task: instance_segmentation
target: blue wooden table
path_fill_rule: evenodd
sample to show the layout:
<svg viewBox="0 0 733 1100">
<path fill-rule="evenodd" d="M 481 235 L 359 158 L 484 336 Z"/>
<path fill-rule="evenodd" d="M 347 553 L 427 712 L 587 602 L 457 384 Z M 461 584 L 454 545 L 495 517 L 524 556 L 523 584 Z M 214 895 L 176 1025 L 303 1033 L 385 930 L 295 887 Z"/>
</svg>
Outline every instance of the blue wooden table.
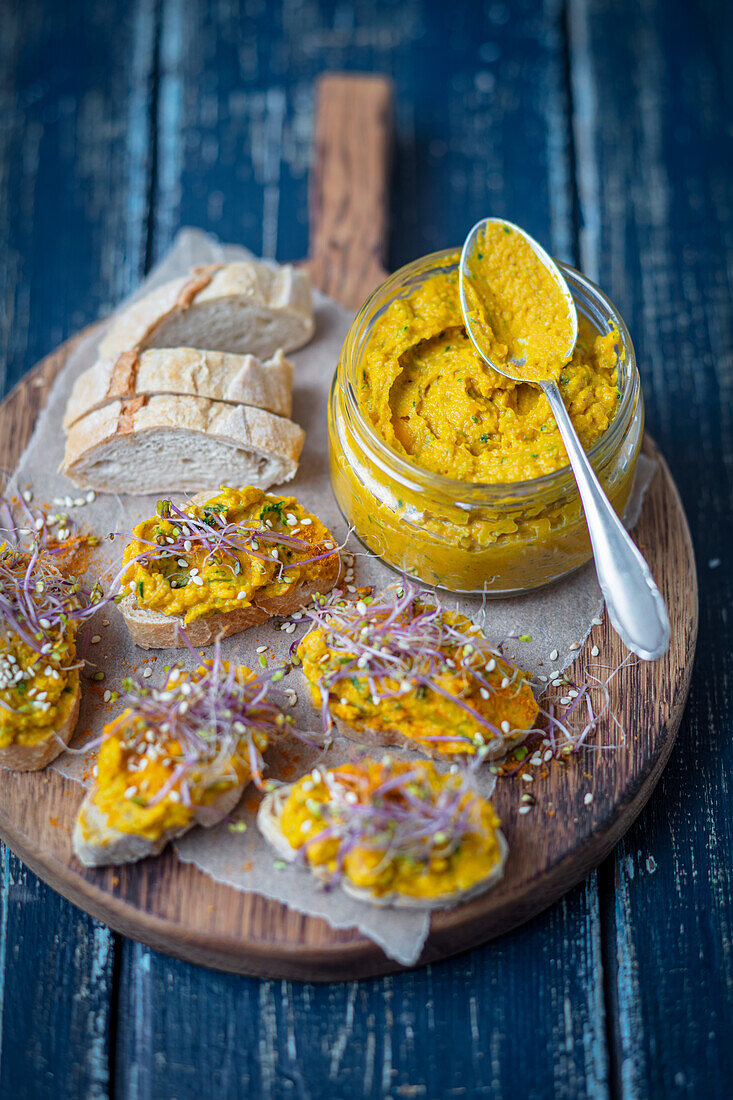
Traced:
<svg viewBox="0 0 733 1100">
<path fill-rule="evenodd" d="M 521 930 L 450 962 L 393 977 L 334 987 L 264 982 L 203 971 L 119 938 L 56 896 L 5 850 L 0 849 L 0 1094 L 1 1098 L 416 1097 L 728 1097 L 733 1095 L 733 915 L 731 764 L 733 760 L 733 369 L 730 308 L 732 223 L 731 4 L 681 0 L 339 0 L 132 0 L 128 3 L 5 0 L 0 9 L 0 391 L 5 391 L 46 352 L 133 289 L 182 224 L 197 224 L 266 256 L 290 261 L 307 253 L 307 193 L 314 77 L 326 68 L 387 72 L 396 80 L 396 135 L 389 265 L 459 242 L 468 226 L 488 212 L 512 218 L 600 283 L 621 308 L 635 340 L 645 390 L 648 424 L 669 462 L 687 509 L 697 554 L 701 599 L 698 653 L 690 699 L 673 758 L 647 809 L 611 858 L 583 885 Z"/>
</svg>

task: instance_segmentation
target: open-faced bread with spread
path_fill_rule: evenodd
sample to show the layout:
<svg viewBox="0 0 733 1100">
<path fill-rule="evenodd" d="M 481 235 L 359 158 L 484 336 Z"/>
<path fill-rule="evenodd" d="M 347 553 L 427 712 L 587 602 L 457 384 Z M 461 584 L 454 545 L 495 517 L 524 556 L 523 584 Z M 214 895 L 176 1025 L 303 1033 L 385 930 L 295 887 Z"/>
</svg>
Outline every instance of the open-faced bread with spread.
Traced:
<svg viewBox="0 0 733 1100">
<path fill-rule="evenodd" d="M 283 417 L 291 416 L 293 367 L 280 350 L 264 362 L 253 355 L 241 355 L 185 347 L 124 351 L 115 357 L 101 359 L 76 379 L 67 405 L 63 423 L 65 431 L 86 414 L 115 400 L 128 400 L 140 395 L 186 395 L 260 408 Z"/>
<path fill-rule="evenodd" d="M 127 308 L 112 325 L 99 347 L 100 357 L 113 358 L 132 349 L 190 347 L 253 355 L 265 360 L 281 348 L 286 352 L 305 345 L 313 334 L 314 326 L 310 287 L 307 274 L 288 265 L 276 268 L 252 260 L 195 267 L 189 275 L 164 284 Z"/>
<path fill-rule="evenodd" d="M 78 628 L 97 608 L 100 596 L 96 588 L 89 590 L 64 568 L 62 554 L 36 540 L 29 549 L 21 549 L 0 544 L 0 768 L 22 771 L 34 771 L 43 768 L 60 754 L 68 743 L 76 727 L 81 696 L 76 640 Z"/>
<path fill-rule="evenodd" d="M 418 750 L 436 759 L 471 756 L 496 758 L 522 743 L 535 726 L 539 710 L 528 677 L 486 639 L 481 629 L 456 612 L 444 611 L 406 580 L 380 594 L 344 597 L 339 592 L 305 612 L 312 626 L 296 650 L 310 690 L 313 705 L 324 717 L 327 731 L 334 724 L 341 734 L 366 745 L 395 745 Z"/>
<path fill-rule="evenodd" d="M 351 896 L 373 905 L 427 909 L 446 908 L 486 891 L 502 876 L 508 849 L 492 804 L 477 793 L 465 772 L 440 773 L 432 763 L 399 761 L 386 757 L 379 761 L 366 759 L 329 768 L 318 767 L 295 783 L 278 788 L 265 796 L 258 812 L 258 827 L 279 857 L 289 862 L 298 862 L 326 885 L 337 885 Z"/>
<path fill-rule="evenodd" d="M 105 727 L 92 787 L 81 804 L 73 835 L 74 854 L 87 866 L 126 863 L 159 853 L 170 840 L 197 825 L 212 826 L 233 810 L 251 779 L 260 783 L 266 746 L 290 722 L 273 696 L 271 681 L 256 675 L 244 666 L 234 667 L 221 660 L 218 646 L 213 658 L 191 673 L 173 668 L 162 690 L 134 681 L 126 682 L 125 711 Z"/>
<path fill-rule="evenodd" d="M 154 395 L 114 401 L 77 420 L 68 434 L 61 470 L 77 486 L 98 491 L 137 494 L 174 491 L 198 491 L 227 480 L 264 488 L 291 480 L 296 473 L 305 432 L 291 420 L 257 408 L 208 400 L 199 397 Z"/>
<path fill-rule="evenodd" d="M 203 646 L 274 617 L 293 614 L 317 595 L 326 595 L 339 577 L 340 555 L 334 537 L 316 516 L 306 511 L 295 498 L 268 495 L 251 486 L 239 489 L 223 486 L 218 494 L 202 493 L 179 507 L 169 500 L 159 501 L 156 515 L 136 526 L 124 553 L 123 598 L 119 606 L 133 641 L 144 648 L 181 646 L 183 627 L 190 645 Z"/>
</svg>

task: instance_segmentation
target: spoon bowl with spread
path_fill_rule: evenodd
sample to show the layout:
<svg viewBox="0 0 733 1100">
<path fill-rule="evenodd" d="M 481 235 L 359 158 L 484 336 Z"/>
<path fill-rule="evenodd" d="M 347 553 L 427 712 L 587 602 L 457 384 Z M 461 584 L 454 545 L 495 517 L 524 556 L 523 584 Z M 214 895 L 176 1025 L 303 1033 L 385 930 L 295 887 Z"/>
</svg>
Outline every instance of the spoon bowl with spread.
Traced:
<svg viewBox="0 0 733 1100">
<path fill-rule="evenodd" d="M 462 249 L 459 267 L 459 289 L 462 313 L 468 335 L 479 354 L 495 371 L 516 381 L 533 383 L 543 391 L 558 426 L 578 487 L 589 532 L 598 578 L 612 624 L 627 647 L 644 660 L 655 660 L 664 654 L 669 646 L 670 628 L 665 604 L 646 563 L 608 499 L 583 448 L 562 397 L 559 384 L 562 370 L 572 357 L 578 335 L 578 319 L 572 295 L 556 264 L 534 239 L 513 223 L 495 217 L 479 221 L 470 231 Z"/>
</svg>

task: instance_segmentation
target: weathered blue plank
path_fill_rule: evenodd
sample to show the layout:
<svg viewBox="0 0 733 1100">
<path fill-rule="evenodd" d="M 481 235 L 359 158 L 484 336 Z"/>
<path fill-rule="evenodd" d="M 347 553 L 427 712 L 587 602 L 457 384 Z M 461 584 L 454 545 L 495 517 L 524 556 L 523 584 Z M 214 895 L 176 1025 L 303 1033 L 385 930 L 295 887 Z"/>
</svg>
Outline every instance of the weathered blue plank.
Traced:
<svg viewBox="0 0 733 1100">
<path fill-rule="evenodd" d="M 108 1051 L 110 1032 L 110 995 L 113 961 L 113 940 L 107 929 L 62 900 L 31 874 L 9 850 L 0 845 L 0 1096 L 34 1100 L 56 1100 L 60 1097 L 83 1097 L 87 1100 L 104 1100 L 109 1094 Z"/>
<path fill-rule="evenodd" d="M 324 68 L 384 71 L 396 81 L 397 141 L 392 206 L 391 263 L 396 264 L 460 239 L 469 224 L 487 210 L 515 217 L 564 257 L 574 258 L 569 107 L 566 93 L 562 6 L 559 2 L 453 6 L 447 41 L 442 3 L 364 0 L 354 5 L 320 3 L 277 7 L 163 0 L 153 238 L 156 255 L 166 247 L 178 225 L 193 222 L 283 260 L 306 254 L 306 177 L 314 77 Z M 596 879 L 592 878 L 558 907 L 513 936 L 453 962 L 380 981 L 326 988 L 232 978 L 185 966 L 132 943 L 123 945 L 116 1056 L 116 1090 L 122 1097 L 190 1096 L 203 1079 L 217 1095 L 325 1096 L 608 1096 L 602 960 Z"/>
<path fill-rule="evenodd" d="M 76 5 L 29 0 L 26 4 L 0 4 L 0 251 L 3 257 L 0 273 L 0 395 L 46 352 L 108 309 L 137 283 L 144 272 L 151 148 L 150 135 L 150 89 L 155 28 L 154 0 L 139 0 L 118 10 L 103 3 Z"/>
<path fill-rule="evenodd" d="M 153 3 L 135 3 L 118 10 L 103 3 L 81 5 L 51 4 L 30 0 L 22 5 L 0 4 L 0 333 L 0 394 L 54 345 L 105 310 L 137 282 L 144 270 L 151 157 L 149 85 L 153 64 L 155 15 Z M 85 916 L 40 883 L 6 849 L 0 848 L 0 1096 L 13 1098 L 108 1097 L 114 938 L 108 930 Z"/>
<path fill-rule="evenodd" d="M 593 878 L 545 916 L 489 947 L 428 968 L 379 980 L 328 986 L 258 981 L 205 972 L 132 944 L 125 947 L 120 994 L 121 1013 L 117 1058 L 117 1095 L 143 1100 L 164 1095 L 193 1097 L 203 1081 L 216 1097 L 255 1096 L 263 1100 L 292 1096 L 307 1100 L 341 1098 L 485 1096 L 542 1100 L 549 1096 L 606 1097 L 606 1053 L 596 1025 L 603 1012 L 597 895 Z M 589 1014 L 585 991 L 590 989 L 593 1012 Z"/>
<path fill-rule="evenodd" d="M 729 1096 L 733 1090 L 733 966 L 731 956 L 733 908 L 730 867 L 733 833 L 730 762 L 733 751 L 733 573 L 730 556 L 730 519 L 733 509 L 733 387 L 730 261 L 732 218 L 730 198 L 731 134 L 726 129 L 723 96 L 725 42 L 710 36 L 692 7 L 677 0 L 626 5 L 623 19 L 612 0 L 572 0 L 570 25 L 584 264 L 618 302 L 635 339 L 647 402 L 648 424 L 668 459 L 685 503 L 697 552 L 701 613 L 698 655 L 690 699 L 674 756 L 646 813 L 619 848 L 604 896 L 614 1011 L 614 1075 L 623 1096 Z"/>
</svg>

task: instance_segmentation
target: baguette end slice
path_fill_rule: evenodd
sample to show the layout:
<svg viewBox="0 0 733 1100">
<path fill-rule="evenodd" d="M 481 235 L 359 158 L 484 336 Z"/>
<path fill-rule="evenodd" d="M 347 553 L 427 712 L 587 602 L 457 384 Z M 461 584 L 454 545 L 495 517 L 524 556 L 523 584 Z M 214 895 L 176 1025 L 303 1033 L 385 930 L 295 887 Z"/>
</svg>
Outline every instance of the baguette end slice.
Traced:
<svg viewBox="0 0 733 1100">
<path fill-rule="evenodd" d="M 255 355 L 266 359 L 280 347 L 286 352 L 301 347 L 311 339 L 315 328 L 309 280 L 306 274 L 287 265 L 275 270 L 264 263 L 241 261 L 195 269 L 190 274 L 158 287 L 123 311 L 100 343 L 99 355 L 114 357 L 133 348 L 189 346 L 211 350 Z"/>
<path fill-rule="evenodd" d="M 135 862 L 150 856 L 158 855 L 169 842 L 198 824 L 207 827 L 215 825 L 234 809 L 240 798 L 246 782 L 221 793 L 211 804 L 197 808 L 191 821 L 181 828 L 168 829 L 155 839 L 123 831 L 109 826 L 105 817 L 93 800 L 93 792 L 87 793 L 81 805 L 74 827 L 72 840 L 74 853 L 86 868 Z"/>
<path fill-rule="evenodd" d="M 77 724 L 81 697 L 81 689 L 78 670 L 73 670 L 69 678 L 74 694 L 72 706 L 63 724 L 42 740 L 32 744 L 11 744 L 0 749 L 0 769 L 24 772 L 42 770 L 62 753 L 71 739 Z"/>
</svg>

